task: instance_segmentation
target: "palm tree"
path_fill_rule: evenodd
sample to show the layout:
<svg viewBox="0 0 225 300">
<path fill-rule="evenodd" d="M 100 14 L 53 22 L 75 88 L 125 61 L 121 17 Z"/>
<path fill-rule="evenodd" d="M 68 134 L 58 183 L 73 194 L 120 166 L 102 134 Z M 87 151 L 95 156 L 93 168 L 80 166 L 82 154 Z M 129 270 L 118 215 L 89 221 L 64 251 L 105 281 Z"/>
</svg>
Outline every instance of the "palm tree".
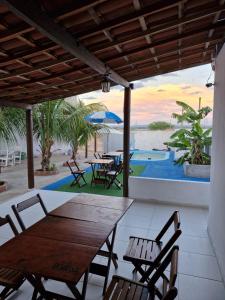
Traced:
<svg viewBox="0 0 225 300">
<path fill-rule="evenodd" d="M 72 151 L 72 159 L 76 159 L 76 155 L 79 147 L 84 146 L 88 140 L 96 135 L 97 131 L 105 125 L 95 125 L 90 123 L 85 120 L 85 117 L 91 113 L 98 111 L 107 110 L 106 106 L 100 103 L 94 103 L 85 105 L 80 99 L 76 104 L 72 105 L 68 103 L 66 105 L 66 113 L 67 117 L 65 120 L 64 125 L 67 129 L 66 134 L 66 138 L 67 142 L 71 145 Z"/>
<path fill-rule="evenodd" d="M 44 102 L 36 106 L 33 111 L 34 129 L 34 134 L 39 142 L 39 144 L 41 155 L 41 171 L 47 171 L 51 170 L 55 167 L 51 165 L 52 147 L 55 141 L 64 141 L 64 134 L 67 129 L 63 126 L 65 118 L 65 111 L 66 103 L 63 99 L 60 100 Z"/>
<path fill-rule="evenodd" d="M 0 140 L 2 140 L 8 144 L 12 144 L 16 142 L 18 136 L 24 136 L 25 134 L 25 112 L 21 109 L 5 107 L 4 108 L 0 108 Z"/>
</svg>

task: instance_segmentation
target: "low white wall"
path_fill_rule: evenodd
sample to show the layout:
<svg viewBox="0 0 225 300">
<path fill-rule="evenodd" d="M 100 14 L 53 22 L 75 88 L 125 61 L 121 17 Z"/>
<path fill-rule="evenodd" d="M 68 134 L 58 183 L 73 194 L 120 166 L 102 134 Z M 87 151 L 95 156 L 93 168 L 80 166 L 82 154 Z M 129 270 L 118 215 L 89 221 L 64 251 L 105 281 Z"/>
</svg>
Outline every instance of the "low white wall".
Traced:
<svg viewBox="0 0 225 300">
<path fill-rule="evenodd" d="M 131 198 L 143 200 L 152 200 L 159 201 L 167 203 L 173 203 L 182 205 L 199 206 L 204 207 L 208 207 L 209 203 L 210 187 L 210 183 L 204 182 L 185 181 L 161 179 L 141 177 L 129 176 L 129 195 Z"/>
</svg>

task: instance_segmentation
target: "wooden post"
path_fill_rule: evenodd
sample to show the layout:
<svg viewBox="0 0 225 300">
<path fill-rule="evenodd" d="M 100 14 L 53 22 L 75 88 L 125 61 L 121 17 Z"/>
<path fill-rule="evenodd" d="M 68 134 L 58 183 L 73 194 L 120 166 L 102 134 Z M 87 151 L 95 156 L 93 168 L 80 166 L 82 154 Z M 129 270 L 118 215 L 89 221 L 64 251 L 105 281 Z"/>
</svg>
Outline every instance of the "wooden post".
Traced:
<svg viewBox="0 0 225 300">
<path fill-rule="evenodd" d="M 28 188 L 30 189 L 34 188 L 34 170 L 33 151 L 33 122 L 32 111 L 31 109 L 27 109 L 26 112 L 26 131 L 27 149 L 27 162 L 28 180 Z"/>
<path fill-rule="evenodd" d="M 94 139 L 94 152 L 97 152 L 97 136 L 95 132 Z"/>
<path fill-rule="evenodd" d="M 85 158 L 89 157 L 88 156 L 88 140 L 85 144 Z"/>
<path fill-rule="evenodd" d="M 129 192 L 128 182 L 129 178 L 129 164 L 130 144 L 130 116 L 131 96 L 131 87 L 126 87 L 124 90 L 124 123 L 123 142 L 123 152 L 124 150 L 123 159 L 123 196 L 128 198 Z"/>
</svg>

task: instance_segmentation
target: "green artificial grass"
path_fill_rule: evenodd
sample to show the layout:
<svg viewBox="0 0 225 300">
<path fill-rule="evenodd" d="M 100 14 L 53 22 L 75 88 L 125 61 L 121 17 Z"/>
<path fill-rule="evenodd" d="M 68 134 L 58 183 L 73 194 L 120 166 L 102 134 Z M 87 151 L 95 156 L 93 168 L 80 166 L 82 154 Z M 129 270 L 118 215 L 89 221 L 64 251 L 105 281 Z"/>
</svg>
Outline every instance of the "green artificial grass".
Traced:
<svg viewBox="0 0 225 300">
<path fill-rule="evenodd" d="M 58 191 L 68 192 L 79 193 L 83 192 L 84 193 L 99 194 L 103 195 L 118 196 L 122 196 L 122 189 L 123 188 L 119 189 L 113 184 L 108 190 L 103 184 L 99 184 L 95 185 L 94 183 L 91 187 L 91 183 L 92 173 L 86 173 L 85 176 L 86 182 L 87 180 L 87 185 L 84 186 L 80 188 L 76 185 L 71 187 L 70 185 L 72 181 L 71 181 L 64 185 L 60 186 L 57 190 Z M 145 166 L 139 165 L 132 165 L 132 168 L 133 172 L 130 176 L 139 176 L 144 170 Z M 119 174 L 118 178 L 122 184 L 122 182 L 123 174 Z M 81 181 L 82 183 L 82 178 Z"/>
</svg>

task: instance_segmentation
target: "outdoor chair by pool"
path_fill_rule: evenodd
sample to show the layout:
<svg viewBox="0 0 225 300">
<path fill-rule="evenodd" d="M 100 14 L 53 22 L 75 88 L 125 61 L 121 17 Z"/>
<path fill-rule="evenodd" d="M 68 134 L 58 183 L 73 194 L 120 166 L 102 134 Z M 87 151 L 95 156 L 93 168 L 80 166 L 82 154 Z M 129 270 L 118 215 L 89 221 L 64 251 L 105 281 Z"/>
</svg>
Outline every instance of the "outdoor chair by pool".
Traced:
<svg viewBox="0 0 225 300">
<path fill-rule="evenodd" d="M 80 188 L 88 183 L 86 181 L 84 175 L 86 172 L 85 170 L 80 169 L 76 161 L 75 160 L 71 160 L 66 162 L 68 167 L 69 167 L 70 171 L 74 178 L 74 179 L 70 186 L 77 185 L 78 185 Z M 80 180 L 82 179 L 83 180 L 83 184 L 80 184 Z"/>
<path fill-rule="evenodd" d="M 131 280 L 117 275 L 113 276 L 112 280 L 109 286 L 105 295 L 104 300 L 141 300 L 153 300 L 157 298 L 157 299 L 168 300 L 172 300 L 176 298 L 177 294 L 177 289 L 175 286 L 178 270 L 178 253 L 179 249 L 178 246 L 174 246 L 167 255 L 162 262 L 148 282 L 147 284 L 142 283 Z M 170 274 L 169 279 L 163 275 L 165 271 L 170 264 Z M 159 279 L 163 276 L 162 288 L 159 287 Z"/>
<path fill-rule="evenodd" d="M 36 194 L 36 195 L 28 199 L 21 202 L 16 205 L 12 205 L 12 209 L 22 230 L 23 232 L 26 228 L 26 227 L 20 215 L 21 212 L 37 204 L 41 204 L 40 205 L 44 213 L 45 216 L 46 214 L 47 216 L 48 212 L 46 208 L 40 195 L 41 194 Z"/>
<path fill-rule="evenodd" d="M 129 240 L 129 244 L 126 253 L 123 258 L 127 261 L 131 262 L 134 266 L 134 272 L 139 272 L 141 275 L 141 282 L 146 282 L 149 278 L 149 277 L 156 268 L 158 268 L 162 260 L 177 240 L 181 234 L 180 225 L 179 212 L 175 211 L 171 216 L 167 222 L 163 227 L 155 239 L 153 240 L 145 238 L 130 236 Z M 164 246 L 161 240 L 167 233 L 169 237 L 167 241 Z M 168 232 L 173 223 L 174 228 L 172 233 Z"/>
<path fill-rule="evenodd" d="M 25 280 L 25 279 L 22 273 L 9 269 L 0 267 L 0 286 L 3 286 L 3 290 L 0 293 L 0 299 L 5 299 L 9 296 L 15 291 L 18 290 Z M 8 224 L 16 237 L 19 234 L 10 216 L 6 215 L 5 219 L 0 217 L 0 227 Z"/>
<path fill-rule="evenodd" d="M 111 170 L 106 173 L 106 177 L 110 180 L 109 181 L 107 188 L 108 190 L 114 183 L 120 190 L 122 185 L 121 183 L 119 179 L 118 180 L 118 176 L 122 173 L 122 169 L 123 167 L 121 162 L 116 168 L 116 170 Z"/>
</svg>

